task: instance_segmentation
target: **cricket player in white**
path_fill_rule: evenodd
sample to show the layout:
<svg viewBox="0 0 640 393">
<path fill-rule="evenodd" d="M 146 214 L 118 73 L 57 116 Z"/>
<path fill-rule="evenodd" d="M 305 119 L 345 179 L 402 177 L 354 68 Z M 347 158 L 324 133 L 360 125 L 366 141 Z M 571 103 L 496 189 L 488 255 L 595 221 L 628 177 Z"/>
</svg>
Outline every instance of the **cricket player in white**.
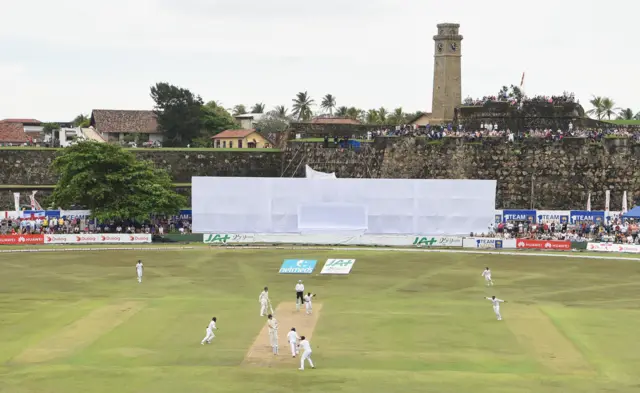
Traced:
<svg viewBox="0 0 640 393">
<path fill-rule="evenodd" d="M 217 330 L 216 323 L 217 320 L 216 317 L 213 317 L 209 324 L 206 328 L 206 334 L 205 338 L 201 341 L 201 345 L 204 345 L 205 343 L 210 344 L 212 339 L 216 337 L 215 336 L 213 332 L 213 330 Z"/>
<path fill-rule="evenodd" d="M 309 315 L 312 313 L 312 298 L 316 295 L 314 294 L 308 293 L 308 294 L 304 296 L 305 307 L 306 309 L 306 314 Z"/>
<path fill-rule="evenodd" d="M 276 355 L 278 354 L 278 323 L 276 319 L 271 315 L 273 314 L 269 314 L 268 317 L 268 323 L 270 342 L 271 347 L 272 345 L 273 354 Z"/>
<path fill-rule="evenodd" d="M 287 335 L 287 339 L 289 343 L 292 355 L 295 358 L 298 353 L 297 343 L 300 338 L 299 338 L 295 328 L 292 328 L 290 332 Z"/>
<path fill-rule="evenodd" d="M 268 287 L 264 287 L 264 289 L 259 296 L 260 310 L 260 317 L 264 316 L 267 312 L 267 307 L 269 302 Z"/>
<path fill-rule="evenodd" d="M 141 261 L 142 260 L 139 260 L 136 265 L 137 279 L 140 284 L 142 282 L 143 270 L 143 265 Z"/>
<path fill-rule="evenodd" d="M 488 266 L 482 273 L 482 275 L 485 279 L 487 287 L 488 286 L 493 286 L 494 284 L 491 278 L 491 272 Z"/>
<path fill-rule="evenodd" d="M 302 280 L 299 280 L 295 287 L 296 295 L 296 311 L 299 311 L 302 303 L 304 302 L 303 298 L 304 292 L 304 288 L 305 288 L 302 282 Z"/>
<path fill-rule="evenodd" d="M 502 320 L 502 318 L 500 312 L 500 303 L 505 302 L 506 304 L 506 301 L 499 299 L 494 296 L 490 297 L 492 298 L 486 297 L 486 299 L 491 301 L 493 304 L 493 309 L 498 321 Z"/>
<path fill-rule="evenodd" d="M 315 367 L 311 358 L 312 351 L 311 348 L 310 343 L 306 338 L 305 336 L 302 336 L 299 345 L 299 347 L 303 349 L 303 353 L 301 357 L 301 365 L 299 369 L 300 370 L 304 370 L 304 365 L 305 359 L 308 360 L 309 364 L 310 364 L 311 368 L 316 368 Z"/>
</svg>

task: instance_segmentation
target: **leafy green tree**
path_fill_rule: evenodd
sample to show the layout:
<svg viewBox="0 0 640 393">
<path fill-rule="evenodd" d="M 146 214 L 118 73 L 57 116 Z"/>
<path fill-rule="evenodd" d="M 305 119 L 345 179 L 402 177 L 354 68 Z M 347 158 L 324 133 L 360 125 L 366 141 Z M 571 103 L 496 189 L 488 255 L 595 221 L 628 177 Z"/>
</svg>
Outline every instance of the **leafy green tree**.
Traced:
<svg viewBox="0 0 640 393">
<path fill-rule="evenodd" d="M 330 116 L 333 116 L 333 110 L 335 109 L 336 105 L 336 99 L 333 95 L 329 94 L 328 94 L 323 97 L 321 104 L 321 108 L 329 112 Z"/>
<path fill-rule="evenodd" d="M 234 106 L 232 112 L 233 110 L 233 116 L 235 116 L 247 114 L 247 110 L 245 105 L 241 104 L 237 104 L 239 105 Z"/>
<path fill-rule="evenodd" d="M 311 107 L 314 103 L 314 100 L 310 97 L 306 91 L 304 92 L 299 92 L 293 100 L 293 115 L 296 117 L 297 121 L 309 121 L 313 115 Z"/>
<path fill-rule="evenodd" d="M 154 111 L 157 117 L 159 127 L 164 134 L 165 138 L 164 144 L 168 146 L 185 146 L 190 143 L 195 138 L 201 136 L 201 122 L 203 102 L 202 98 L 186 89 L 163 82 L 151 87 L 151 96 L 155 103 Z"/>
<path fill-rule="evenodd" d="M 265 105 L 262 103 L 256 103 L 251 109 L 251 113 L 261 114 L 264 113 Z"/>
<path fill-rule="evenodd" d="M 259 132 L 266 135 L 271 135 L 283 132 L 288 128 L 289 124 L 289 119 L 286 117 L 282 117 L 277 113 L 270 112 L 270 113 L 261 118 L 260 120 L 254 123 L 255 129 Z"/>
<path fill-rule="evenodd" d="M 202 108 L 202 121 L 203 137 L 211 137 L 221 132 L 226 130 L 239 128 L 239 125 L 227 110 L 214 101 L 208 101 Z"/>
<path fill-rule="evenodd" d="M 134 154 L 115 145 L 90 141 L 92 142 L 83 142 L 65 149 L 58 155 L 50 167 L 59 179 L 50 198 L 51 205 L 65 209 L 74 206 L 80 206 L 91 210 L 93 216 L 101 220 L 112 219 L 134 219 L 140 222 L 148 219 L 150 214 L 174 215 L 187 204 L 186 198 L 173 191 L 172 181 L 166 171 L 155 168 L 151 162 L 138 160 Z"/>
</svg>

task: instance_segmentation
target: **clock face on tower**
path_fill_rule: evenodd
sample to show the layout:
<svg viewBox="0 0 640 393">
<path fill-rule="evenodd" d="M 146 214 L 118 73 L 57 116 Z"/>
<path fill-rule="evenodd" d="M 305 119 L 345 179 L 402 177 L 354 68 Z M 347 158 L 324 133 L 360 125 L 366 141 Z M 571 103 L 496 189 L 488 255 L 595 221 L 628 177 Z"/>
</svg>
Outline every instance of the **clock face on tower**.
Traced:
<svg viewBox="0 0 640 393">
<path fill-rule="evenodd" d="M 453 52 L 454 50 L 454 53 L 457 49 L 457 44 L 455 43 L 451 43 L 451 48 Z"/>
<path fill-rule="evenodd" d="M 443 43 L 438 43 L 438 51 L 441 52 L 442 52 L 444 46 Z"/>
</svg>

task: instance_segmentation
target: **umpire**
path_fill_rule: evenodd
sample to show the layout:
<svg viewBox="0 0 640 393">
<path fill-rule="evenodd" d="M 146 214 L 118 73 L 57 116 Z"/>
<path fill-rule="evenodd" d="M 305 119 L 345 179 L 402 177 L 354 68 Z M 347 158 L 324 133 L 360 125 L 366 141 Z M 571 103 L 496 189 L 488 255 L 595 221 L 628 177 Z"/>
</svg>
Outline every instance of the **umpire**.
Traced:
<svg viewBox="0 0 640 393">
<path fill-rule="evenodd" d="M 304 292 L 304 288 L 305 288 L 302 282 L 302 280 L 299 280 L 295 287 L 296 295 L 296 311 L 299 311 L 301 306 L 304 302 L 303 298 Z"/>
</svg>

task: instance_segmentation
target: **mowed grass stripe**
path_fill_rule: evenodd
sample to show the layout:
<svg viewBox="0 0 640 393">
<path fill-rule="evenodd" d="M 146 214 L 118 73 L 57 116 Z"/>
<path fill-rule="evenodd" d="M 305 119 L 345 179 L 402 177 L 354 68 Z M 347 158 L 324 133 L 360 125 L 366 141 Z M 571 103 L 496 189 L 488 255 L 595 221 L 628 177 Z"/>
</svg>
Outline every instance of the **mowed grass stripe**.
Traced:
<svg viewBox="0 0 640 393">
<path fill-rule="evenodd" d="M 143 308 L 144 303 L 128 301 L 102 307 L 95 310 L 45 339 L 37 345 L 28 348 L 13 359 L 13 363 L 40 363 L 68 356 L 76 351 L 89 345 L 127 320 Z"/>
<path fill-rule="evenodd" d="M 547 315 L 537 307 L 513 304 L 508 304 L 508 313 L 502 310 L 507 325 L 522 346 L 529 350 L 538 361 L 552 372 L 563 374 L 591 374 L 596 372 L 576 346 L 557 329 Z"/>
</svg>

